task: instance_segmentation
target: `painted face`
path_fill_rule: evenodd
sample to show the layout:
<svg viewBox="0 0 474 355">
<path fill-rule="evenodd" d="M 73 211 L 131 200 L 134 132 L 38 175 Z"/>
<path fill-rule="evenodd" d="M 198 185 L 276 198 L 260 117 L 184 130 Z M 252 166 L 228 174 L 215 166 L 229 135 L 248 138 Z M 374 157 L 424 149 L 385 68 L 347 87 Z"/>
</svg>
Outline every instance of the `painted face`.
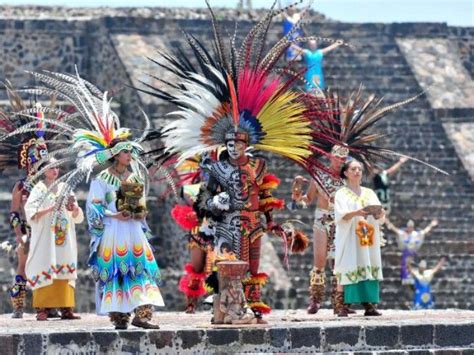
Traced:
<svg viewBox="0 0 474 355">
<path fill-rule="evenodd" d="M 346 176 L 349 181 L 360 182 L 362 178 L 363 174 L 363 168 L 361 163 L 357 161 L 352 161 L 349 165 L 348 169 L 344 172 Z"/>
<path fill-rule="evenodd" d="M 122 150 L 115 156 L 115 160 L 122 165 L 128 166 L 129 165 L 130 165 L 132 158 L 132 154 L 130 150 Z"/>
<path fill-rule="evenodd" d="M 245 155 L 245 151 L 247 147 L 246 143 L 241 141 L 229 140 L 226 144 L 226 146 L 229 156 L 232 160 L 238 160 L 244 157 Z"/>
</svg>

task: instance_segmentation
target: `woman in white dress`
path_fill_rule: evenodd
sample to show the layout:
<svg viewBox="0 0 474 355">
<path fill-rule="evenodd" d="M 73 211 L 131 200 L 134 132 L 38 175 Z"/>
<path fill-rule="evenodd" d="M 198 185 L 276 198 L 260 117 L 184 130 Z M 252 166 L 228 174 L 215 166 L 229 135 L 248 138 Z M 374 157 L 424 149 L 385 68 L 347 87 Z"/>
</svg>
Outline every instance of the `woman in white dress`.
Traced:
<svg viewBox="0 0 474 355">
<path fill-rule="evenodd" d="M 336 302 L 343 312 L 338 312 L 338 316 L 347 316 L 347 312 L 344 312 L 343 304 L 361 303 L 364 307 L 366 316 L 376 316 L 381 315 L 376 309 L 374 304 L 379 303 L 379 283 L 383 279 L 380 246 L 380 227 L 385 217 L 385 213 L 377 196 L 373 190 L 361 186 L 361 181 L 363 174 L 363 166 L 358 160 L 350 159 L 343 166 L 341 170 L 341 176 L 348 183 L 335 194 L 335 219 L 336 225 L 335 246 L 336 250 L 334 271 L 338 281 L 338 291 L 336 297 Z"/>
<path fill-rule="evenodd" d="M 60 308 L 62 319 L 80 319 L 72 311 L 75 305 L 75 297 L 74 292 L 77 275 L 77 245 L 75 229 L 75 224 L 81 223 L 84 218 L 82 210 L 77 204 L 73 193 L 68 199 L 66 207 L 62 209 L 60 217 L 54 220 L 55 203 L 59 192 L 62 188 L 62 183 L 55 186 L 55 182 L 59 175 L 58 167 L 53 167 L 45 171 L 44 178 L 37 183 L 31 192 L 25 206 L 26 219 L 31 227 L 31 237 L 30 248 L 26 264 L 26 273 L 28 284 L 33 290 L 33 307 L 37 309 L 37 320 L 42 321 L 48 320 L 48 309 Z M 55 163 L 52 158 L 49 163 Z"/>
</svg>

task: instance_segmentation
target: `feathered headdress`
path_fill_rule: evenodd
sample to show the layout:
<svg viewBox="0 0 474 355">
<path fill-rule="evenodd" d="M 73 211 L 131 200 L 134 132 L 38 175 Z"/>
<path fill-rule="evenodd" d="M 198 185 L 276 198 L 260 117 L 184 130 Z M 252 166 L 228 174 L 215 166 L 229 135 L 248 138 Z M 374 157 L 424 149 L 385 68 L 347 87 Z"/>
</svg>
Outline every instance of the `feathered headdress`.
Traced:
<svg viewBox="0 0 474 355">
<path fill-rule="evenodd" d="M 349 155 L 363 163 L 369 171 L 380 161 L 387 161 L 392 155 L 403 156 L 426 165 L 440 172 L 445 172 L 431 165 L 412 157 L 394 151 L 382 146 L 382 142 L 386 134 L 375 130 L 376 124 L 393 112 L 403 106 L 412 102 L 424 93 L 421 93 L 410 98 L 388 106 L 382 107 L 382 98 L 378 98 L 374 95 L 364 96 L 362 87 L 352 92 L 344 99 L 335 91 L 327 91 L 324 97 L 307 94 L 302 97 L 308 108 L 307 115 L 312 121 L 318 138 L 314 143 L 317 149 L 312 159 L 318 159 L 322 155 L 333 155 L 343 157 Z"/>
<path fill-rule="evenodd" d="M 132 152 L 132 159 L 131 168 L 134 173 L 143 178 L 147 183 L 147 169 L 140 157 L 142 150 L 141 142 L 145 139 L 150 127 L 149 119 L 145 114 L 146 126 L 141 137 L 135 140 L 130 140 L 131 134 L 129 129 L 121 127 L 119 118 L 111 108 L 111 101 L 107 96 L 107 92 L 102 92 L 91 83 L 81 78 L 78 73 L 71 75 L 45 71 L 41 73 L 31 73 L 41 85 L 24 91 L 37 95 L 55 95 L 58 99 L 63 100 L 74 108 L 74 113 L 62 111 L 63 119 L 57 125 L 69 139 L 70 146 L 65 149 L 51 150 L 49 155 L 58 158 L 48 163 L 31 178 L 33 179 L 39 177 L 48 169 L 65 164 L 74 162 L 76 167 L 60 177 L 50 188 L 51 189 L 61 183 L 65 183 L 56 205 L 57 212 L 66 202 L 67 198 L 80 181 L 88 179 L 94 168 L 106 164 L 109 159 L 123 150 L 128 150 Z M 28 129 L 28 124 L 17 130 Z"/>
<path fill-rule="evenodd" d="M 48 150 L 47 143 L 53 146 L 60 146 L 65 144 L 55 138 L 58 132 L 55 122 L 60 121 L 62 117 L 55 109 L 56 101 L 54 95 L 50 99 L 50 107 L 44 107 L 38 102 L 32 105 L 26 104 L 7 79 L 4 85 L 10 102 L 11 112 L 0 112 L 0 171 L 13 167 L 26 171 L 28 175 L 35 173 L 38 167 L 48 156 Z"/>
<path fill-rule="evenodd" d="M 213 12 L 209 6 L 214 33 L 213 42 L 214 51 L 212 55 L 201 42 L 189 33 L 183 33 L 195 57 L 196 65 L 180 50 L 173 54 L 161 53 L 163 61 L 153 61 L 163 69 L 174 74 L 177 78 L 176 83 L 165 82 L 155 76 L 153 77 L 165 85 L 161 88 L 142 83 L 149 89 L 138 89 L 173 104 L 179 109 L 169 114 L 177 118 L 164 127 L 164 142 L 168 153 L 177 156 L 178 165 L 191 157 L 215 150 L 223 145 L 230 139 L 247 140 L 249 144 L 258 150 L 271 152 L 290 159 L 308 169 L 313 148 L 314 132 L 311 119 L 304 115 L 306 107 L 300 97 L 301 93 L 290 88 L 297 78 L 289 68 L 277 69 L 276 63 L 293 41 L 287 35 L 265 52 L 266 38 L 272 18 L 285 10 L 277 11 L 270 10 L 264 18 L 252 28 L 241 44 L 240 49 L 236 47 L 236 34 L 229 39 L 228 46 L 224 45 L 224 40 Z"/>
</svg>

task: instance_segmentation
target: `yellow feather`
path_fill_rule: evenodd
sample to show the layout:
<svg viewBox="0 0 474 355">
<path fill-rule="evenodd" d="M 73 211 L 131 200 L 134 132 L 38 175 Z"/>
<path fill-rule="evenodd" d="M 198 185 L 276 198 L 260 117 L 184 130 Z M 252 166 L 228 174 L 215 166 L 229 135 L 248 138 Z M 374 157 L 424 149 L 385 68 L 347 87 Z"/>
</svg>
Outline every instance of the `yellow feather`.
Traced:
<svg viewBox="0 0 474 355">
<path fill-rule="evenodd" d="M 299 162 L 303 162 L 305 158 L 312 156 L 309 148 L 312 141 L 310 123 L 311 122 L 301 119 L 305 109 L 304 105 L 296 100 L 300 94 L 294 92 L 288 91 L 276 97 L 271 98 L 262 108 L 256 116 L 262 125 L 262 129 L 266 134 L 260 143 L 255 145 L 256 148 L 276 153 L 284 156 Z"/>
</svg>

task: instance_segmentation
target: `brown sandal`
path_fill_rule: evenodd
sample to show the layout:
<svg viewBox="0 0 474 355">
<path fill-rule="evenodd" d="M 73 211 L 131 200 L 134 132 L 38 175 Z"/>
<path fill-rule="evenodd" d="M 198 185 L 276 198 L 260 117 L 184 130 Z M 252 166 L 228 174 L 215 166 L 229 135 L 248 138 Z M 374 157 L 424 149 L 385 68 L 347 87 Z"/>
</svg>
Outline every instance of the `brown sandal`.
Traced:
<svg viewBox="0 0 474 355">
<path fill-rule="evenodd" d="M 124 330 L 128 328 L 128 325 L 130 317 L 130 313 L 112 312 L 110 312 L 109 315 L 110 320 L 114 325 L 116 330 Z"/>
<path fill-rule="evenodd" d="M 151 322 L 153 314 L 153 306 L 149 305 L 144 305 L 137 307 L 134 311 L 135 315 L 133 319 L 131 324 L 137 327 L 143 328 L 146 329 L 160 329 L 159 325 L 152 323 Z"/>
<path fill-rule="evenodd" d="M 383 315 L 379 312 L 377 310 L 373 304 L 371 303 L 362 303 L 362 304 L 364 307 L 365 311 L 364 316 L 380 316 Z"/>
<path fill-rule="evenodd" d="M 339 317 L 348 317 L 348 310 L 345 305 L 344 302 L 344 292 L 342 291 L 336 291 L 334 298 L 335 305 L 334 306 L 334 313 Z"/>
<path fill-rule="evenodd" d="M 72 308 L 61 308 L 61 319 L 66 320 L 75 320 L 80 319 L 82 318 L 78 315 L 73 313 L 73 312 Z"/>
<path fill-rule="evenodd" d="M 37 309 L 37 311 L 36 320 L 41 321 L 47 321 L 48 315 L 48 309 L 44 308 L 39 308 L 41 309 Z"/>
<path fill-rule="evenodd" d="M 145 329 L 160 329 L 159 325 L 157 324 L 151 323 L 150 321 L 140 318 L 134 317 L 131 323 L 132 325 Z"/>
</svg>

